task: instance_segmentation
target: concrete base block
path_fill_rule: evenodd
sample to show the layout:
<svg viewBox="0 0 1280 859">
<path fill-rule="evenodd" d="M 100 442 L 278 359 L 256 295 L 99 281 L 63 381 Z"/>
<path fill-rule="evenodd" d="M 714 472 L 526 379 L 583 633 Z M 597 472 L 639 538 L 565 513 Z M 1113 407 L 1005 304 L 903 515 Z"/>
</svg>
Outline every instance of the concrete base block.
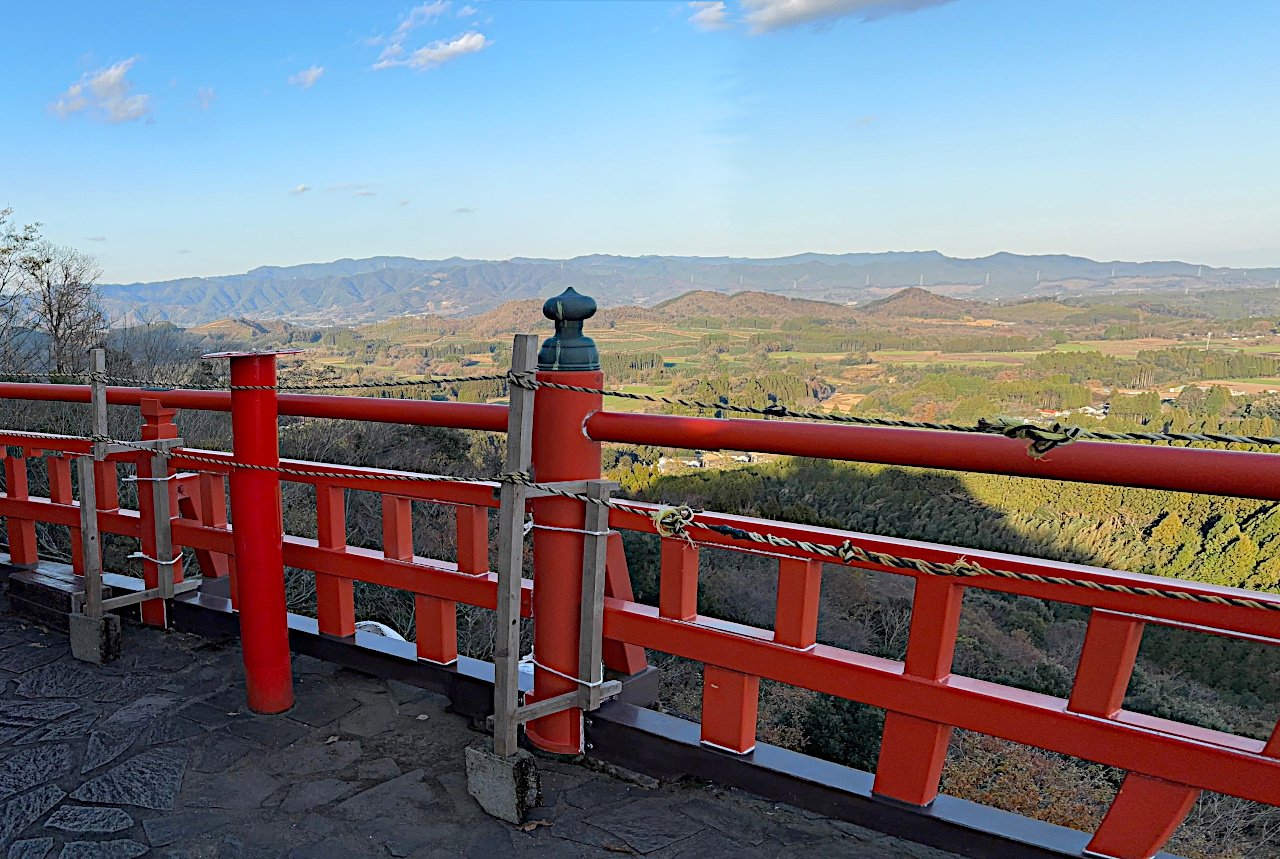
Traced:
<svg viewBox="0 0 1280 859">
<path fill-rule="evenodd" d="M 521 748 L 511 757 L 499 757 L 487 746 L 472 745 L 465 749 L 467 789 L 487 813 L 515 825 L 521 825 L 528 810 L 539 806 L 541 802 L 540 783 L 534 756 Z"/>
<path fill-rule="evenodd" d="M 119 616 L 108 614 L 95 618 L 88 617 L 82 614 L 74 613 L 68 615 L 71 650 L 74 658 L 97 665 L 101 665 L 118 659 L 121 653 L 121 624 Z"/>
</svg>

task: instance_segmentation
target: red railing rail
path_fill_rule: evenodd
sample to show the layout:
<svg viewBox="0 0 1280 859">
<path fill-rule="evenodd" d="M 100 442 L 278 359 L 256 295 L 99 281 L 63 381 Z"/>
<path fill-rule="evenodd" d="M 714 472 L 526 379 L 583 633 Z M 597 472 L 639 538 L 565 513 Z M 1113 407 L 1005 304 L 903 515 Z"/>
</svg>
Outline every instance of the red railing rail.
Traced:
<svg viewBox="0 0 1280 859">
<path fill-rule="evenodd" d="M 817 642 L 817 620 L 825 557 L 797 548 L 769 548 L 778 561 L 777 611 L 773 630 L 732 623 L 697 613 L 699 553 L 703 547 L 759 553 L 759 548 L 700 528 L 687 537 L 662 536 L 658 606 L 633 600 L 620 538 L 611 536 L 603 630 L 609 667 L 631 674 L 644 667 L 642 647 L 704 663 L 702 741 L 714 747 L 745 754 L 755 746 L 757 697 L 761 678 L 871 704 L 887 711 L 875 781 L 876 794 L 923 807 L 936 797 L 951 728 L 958 727 L 1121 768 L 1126 780 L 1088 848 L 1097 855 L 1145 859 L 1165 843 L 1203 789 L 1280 806 L 1280 729 L 1263 741 L 1124 710 L 1122 706 L 1145 624 L 1164 624 L 1276 644 L 1280 639 L 1280 596 L 1060 562 L 704 511 L 699 522 L 834 545 L 848 542 L 871 551 L 944 563 L 965 559 L 990 569 L 1210 597 L 1252 598 L 1262 606 L 1226 605 L 1049 582 L 989 577 L 954 579 L 865 562 L 853 565 L 916 579 L 907 653 L 899 662 Z M 418 655 L 444 665 L 457 658 L 456 602 L 493 609 L 498 587 L 489 566 L 488 509 L 497 507 L 496 483 L 483 481 L 413 482 L 387 470 L 282 459 L 279 480 L 315 486 L 317 537 L 283 536 L 283 563 L 316 573 L 320 631 L 349 637 L 355 624 L 351 582 L 364 581 L 412 592 L 418 616 Z M 535 426 L 544 448 L 555 449 L 556 439 L 754 451 L 1280 500 L 1280 457 L 1271 454 L 1078 441 L 1036 461 L 1022 442 L 1002 437 L 908 430 L 612 413 L 575 407 L 567 412 L 546 412 Z M 978 588 L 1089 607 L 1091 615 L 1071 694 L 1063 699 L 950 673 L 965 589 Z M 23 448 L 21 456 L 4 449 L 6 493 L 0 500 L 15 564 L 35 564 L 34 522 L 79 526 L 66 457 L 87 452 L 88 441 L 36 440 L 0 432 L 0 443 Z M 225 478 L 237 465 L 228 453 L 180 449 L 171 458 L 174 544 L 192 548 L 206 577 L 235 574 L 234 522 L 226 521 Z M 281 414 L 493 430 L 506 429 L 503 406 L 346 397 L 279 395 Z M 410 503 L 416 499 L 456 508 L 457 561 L 413 556 Z M 110 403 L 140 406 L 154 425 L 173 408 L 231 410 L 228 392 L 110 388 Z M 145 511 L 120 510 L 114 482 L 117 462 L 140 462 L 144 454 L 119 453 L 99 465 L 98 502 L 101 530 L 146 540 Z M 344 492 L 350 488 L 382 495 L 383 549 L 352 547 L 346 541 Z M 2 383 L 2 397 L 87 403 L 88 387 Z M 636 503 L 633 510 L 611 510 L 611 528 L 655 534 L 654 506 Z M 49 456 L 50 498 L 29 496 L 24 456 Z M 522 582 L 522 614 L 530 615 L 535 585 Z"/>
</svg>

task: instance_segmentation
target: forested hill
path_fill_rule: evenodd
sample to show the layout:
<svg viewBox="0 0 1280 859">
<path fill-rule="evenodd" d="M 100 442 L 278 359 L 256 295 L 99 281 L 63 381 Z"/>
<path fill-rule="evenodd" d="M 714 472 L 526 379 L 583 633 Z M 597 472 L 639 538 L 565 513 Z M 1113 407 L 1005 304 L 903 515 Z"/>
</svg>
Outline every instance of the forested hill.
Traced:
<svg viewBox="0 0 1280 859">
<path fill-rule="evenodd" d="M 459 316 L 480 314 L 511 300 L 546 298 L 570 286 L 597 299 L 604 306 L 634 305 L 651 306 L 697 289 L 723 293 L 754 291 L 844 304 L 876 301 L 909 286 L 925 286 L 956 297 L 989 300 L 1053 294 L 1144 290 L 1152 293 L 1271 285 L 1280 277 L 1280 269 L 1242 271 L 1174 262 L 1100 262 L 1072 256 L 1025 256 L 1003 253 L 976 259 L 958 259 L 932 251 L 876 254 L 808 254 L 778 259 L 584 256 L 566 260 L 515 258 L 503 261 L 448 259 L 435 261 L 392 256 L 281 267 L 267 265 L 239 275 L 188 278 L 160 282 L 103 285 L 104 305 L 114 319 L 143 318 L 189 326 L 231 317 L 284 320 L 318 325 L 372 322 L 405 315 L 428 314 Z"/>
</svg>

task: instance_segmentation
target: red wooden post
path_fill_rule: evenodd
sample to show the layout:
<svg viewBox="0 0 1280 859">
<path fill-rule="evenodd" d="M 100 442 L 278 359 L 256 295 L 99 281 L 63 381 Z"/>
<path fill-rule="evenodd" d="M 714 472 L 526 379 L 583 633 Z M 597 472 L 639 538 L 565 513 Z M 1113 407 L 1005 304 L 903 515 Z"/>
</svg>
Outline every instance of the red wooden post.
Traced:
<svg viewBox="0 0 1280 859">
<path fill-rule="evenodd" d="M 150 478 L 167 478 L 168 474 L 153 474 L 152 457 L 148 454 L 139 454 L 137 460 L 139 512 L 142 525 L 140 539 L 142 554 L 156 559 L 158 550 L 153 523 L 155 512 L 154 492 L 172 492 L 168 480 L 154 480 Z M 140 409 L 144 422 L 141 432 L 143 442 L 176 438 L 178 434 L 173 419 L 178 410 L 163 407 L 158 399 L 143 398 L 140 402 Z M 166 625 L 166 606 L 163 599 L 151 599 L 140 604 L 143 623 L 162 627 Z M 148 589 L 158 587 L 160 578 L 160 567 L 145 558 L 142 562 L 144 583 Z M 180 561 L 173 565 L 174 582 L 182 581 Z M 177 510 L 176 505 L 170 504 L 170 510 Z"/>
<path fill-rule="evenodd" d="M 803 649 L 815 645 L 817 627 L 822 571 L 823 566 L 820 561 L 788 558 L 782 558 L 779 562 L 779 579 L 777 592 L 774 641 L 788 646 Z"/>
<path fill-rule="evenodd" d="M 10 552 L 10 563 L 14 566 L 35 568 L 39 562 L 36 538 L 35 521 L 11 516 L 6 518 Z M 26 460 L 27 450 L 21 449 L 17 455 L 12 455 L 7 449 L 4 458 L 6 485 L 6 497 L 15 500 L 26 501 L 29 497 L 29 486 Z"/>
<path fill-rule="evenodd" d="M 1150 859 L 1168 840 L 1190 811 L 1201 791 L 1183 785 L 1129 772 L 1103 821 L 1086 848 L 1089 854 L 1120 859 Z"/>
<path fill-rule="evenodd" d="M 489 525 L 487 508 L 468 506 L 456 506 L 457 563 L 459 571 L 471 575 L 479 575 L 487 573 L 489 569 Z"/>
<path fill-rule="evenodd" d="M 660 616 L 682 620 L 693 620 L 697 614 L 698 576 L 699 552 L 697 546 L 682 538 L 662 538 L 660 557 L 659 606 Z"/>
<path fill-rule="evenodd" d="M 418 593 L 415 597 L 415 619 L 417 654 L 418 658 L 438 664 L 451 664 L 457 660 L 457 617 L 456 602 Z M 470 575 L 484 575 L 488 570 L 489 550 L 487 509 L 468 506 L 456 506 L 455 510 L 456 526 L 456 551 L 458 571 Z"/>
<path fill-rule="evenodd" d="M 315 577 L 317 596 L 317 615 L 320 633 L 341 637 L 354 636 L 355 628 L 354 593 L 353 580 L 316 572 Z M 319 547 L 346 552 L 345 489 L 321 483 L 316 485 L 317 532 Z"/>
<path fill-rule="evenodd" d="M 199 480 L 200 513 L 201 521 L 205 526 L 229 530 L 227 515 L 226 479 L 222 473 L 201 472 Z M 238 609 L 238 594 L 236 569 L 234 556 L 215 553 L 207 553 L 209 557 L 210 575 L 217 577 L 228 576 L 231 605 L 233 609 Z"/>
<path fill-rule="evenodd" d="M 1100 610 L 1092 610 L 1068 706 L 1069 710 L 1110 719 L 1120 710 L 1129 684 L 1145 625 L 1124 615 Z"/>
<path fill-rule="evenodd" d="M 936 798 L 951 730 L 949 725 L 891 711 L 886 716 L 873 790 L 877 794 L 915 805 L 926 806 Z M 964 588 L 950 580 L 921 577 L 916 580 L 907 652 L 904 669 L 904 674 L 936 682 L 944 681 L 951 672 Z"/>
<path fill-rule="evenodd" d="M 98 512 L 116 512 L 119 508 L 118 479 L 117 463 L 109 461 L 96 461 L 94 465 L 95 475 L 95 494 Z"/>
<path fill-rule="evenodd" d="M 578 677 L 584 544 L 583 529 L 585 514 L 582 501 L 551 497 L 538 499 L 532 503 L 535 524 L 568 530 L 534 529 L 534 651 L 537 662 L 569 677 Z M 533 420 L 532 466 L 534 477 L 540 482 L 599 479 L 601 472 L 601 446 L 587 438 L 581 428 L 588 414 L 603 408 L 601 395 L 545 388 L 536 390 Z M 604 385 L 595 343 L 581 334 L 583 321 L 595 313 L 595 302 L 570 290 L 545 302 L 543 313 L 556 322 L 556 335 L 545 341 L 539 354 L 537 380 L 596 389 Z M 540 749 L 563 754 L 583 752 L 583 711 L 573 708 L 528 723 L 525 734 Z M 525 701 L 531 703 L 577 690 L 577 682 L 535 666 L 535 688 Z"/>
<path fill-rule="evenodd" d="M 608 536 L 605 596 L 628 601 L 635 601 L 621 534 L 612 531 Z M 607 668 L 628 675 L 639 673 L 648 667 L 647 659 L 644 648 L 638 645 L 607 638 L 603 640 L 602 659 Z"/>
<path fill-rule="evenodd" d="M 48 470 L 50 497 L 52 503 L 64 505 L 75 505 L 72 490 L 71 465 L 72 459 L 61 456 L 48 456 L 46 460 Z M 83 547 L 81 543 L 81 529 L 77 526 L 69 526 L 73 570 L 76 575 L 83 575 L 84 568 Z"/>
<path fill-rule="evenodd" d="M 739 754 L 747 754 L 755 749 L 759 691 L 759 678 L 706 664 L 704 668 L 701 743 Z"/>
<path fill-rule="evenodd" d="M 1150 859 L 1172 835 L 1195 803 L 1201 791 L 1190 787 L 1131 772 L 1126 774 L 1120 790 L 1087 848 L 1091 853 L 1121 859 Z M 1121 709 L 1137 656 L 1145 624 L 1124 615 L 1095 609 L 1091 615 L 1068 706 L 1069 710 L 1103 718 L 1111 718 Z"/>
<path fill-rule="evenodd" d="M 231 508 L 237 569 L 240 624 L 249 708 L 260 713 L 281 713 L 293 706 L 293 695 L 283 568 L 283 544 L 279 479 L 274 471 L 240 467 L 231 471 Z M 233 451 L 236 464 L 262 466 L 268 469 L 279 468 L 278 414 L 275 353 L 222 353 L 208 357 L 230 357 Z"/>
<path fill-rule="evenodd" d="M 382 500 L 383 557 L 396 560 L 413 561 L 411 506 L 411 498 L 383 495 Z"/>
</svg>

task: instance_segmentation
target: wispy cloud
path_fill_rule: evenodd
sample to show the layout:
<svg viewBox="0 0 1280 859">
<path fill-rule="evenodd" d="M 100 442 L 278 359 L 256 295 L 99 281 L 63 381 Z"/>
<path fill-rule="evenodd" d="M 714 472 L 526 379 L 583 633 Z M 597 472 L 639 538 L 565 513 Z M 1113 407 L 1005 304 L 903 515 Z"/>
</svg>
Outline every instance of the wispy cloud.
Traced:
<svg viewBox="0 0 1280 859">
<path fill-rule="evenodd" d="M 311 89 L 320 78 L 324 72 L 324 67 L 314 66 L 290 76 L 287 80 L 288 85 L 297 85 L 303 90 Z"/>
<path fill-rule="evenodd" d="M 370 45 L 384 45 L 377 61 L 371 68 L 380 69 L 403 66 L 419 70 L 426 70 L 436 68 L 457 57 L 484 49 L 490 43 L 480 32 L 470 31 L 446 40 L 435 40 L 420 48 L 412 49 L 406 46 L 406 42 L 413 31 L 427 24 L 433 23 L 448 11 L 451 5 L 449 0 L 434 0 L 413 8 L 390 35 L 378 36 L 368 40 Z M 457 11 L 458 18 L 473 15 L 479 10 L 469 5 Z"/>
<path fill-rule="evenodd" d="M 139 57 L 135 56 L 106 68 L 86 74 L 49 105 L 49 109 L 63 120 L 80 112 L 112 125 L 142 119 L 153 112 L 152 96 L 146 94 L 132 93 L 132 83 L 125 78 Z"/>
<path fill-rule="evenodd" d="M 199 105 L 202 110 L 209 110 L 216 97 L 215 91 L 213 87 L 199 87 L 197 97 L 198 97 Z"/>
<path fill-rule="evenodd" d="M 397 206 L 405 206 L 409 204 L 410 200 L 405 199 L 407 200 L 401 200 L 397 202 Z"/>
<path fill-rule="evenodd" d="M 355 192 L 354 196 L 358 197 L 373 196 L 377 193 L 370 190 L 360 190 Z"/>
<path fill-rule="evenodd" d="M 293 194 L 301 194 L 311 190 L 311 186 L 304 184 L 300 184 L 290 191 Z"/>
<path fill-rule="evenodd" d="M 695 10 L 688 20 L 700 29 L 707 30 L 716 30 L 725 29 L 731 26 L 726 5 L 722 0 L 699 0 L 688 3 L 688 8 Z"/>
<path fill-rule="evenodd" d="M 451 40 L 438 40 L 414 51 L 401 60 L 399 54 L 381 59 L 372 68 L 379 69 L 394 66 L 406 66 L 419 70 L 434 69 L 453 59 L 466 54 L 478 52 L 490 44 L 483 34 L 472 31 L 458 36 Z"/>
<path fill-rule="evenodd" d="M 85 236 L 84 238 L 89 241 L 98 242 L 104 242 L 108 239 L 104 236 L 98 235 L 100 236 Z"/>
<path fill-rule="evenodd" d="M 460 207 L 454 210 L 454 214 L 464 215 L 473 213 L 478 210 L 474 207 Z"/>
<path fill-rule="evenodd" d="M 846 16 L 853 16 L 865 21 L 900 13 L 905 13 L 949 3 L 955 0 L 740 0 L 741 6 L 745 12 L 744 19 L 750 26 L 753 33 L 763 33 L 812 22 L 830 22 Z"/>
<path fill-rule="evenodd" d="M 180 249 L 175 253 L 180 254 L 190 254 L 192 250 L 188 249 Z"/>
</svg>

